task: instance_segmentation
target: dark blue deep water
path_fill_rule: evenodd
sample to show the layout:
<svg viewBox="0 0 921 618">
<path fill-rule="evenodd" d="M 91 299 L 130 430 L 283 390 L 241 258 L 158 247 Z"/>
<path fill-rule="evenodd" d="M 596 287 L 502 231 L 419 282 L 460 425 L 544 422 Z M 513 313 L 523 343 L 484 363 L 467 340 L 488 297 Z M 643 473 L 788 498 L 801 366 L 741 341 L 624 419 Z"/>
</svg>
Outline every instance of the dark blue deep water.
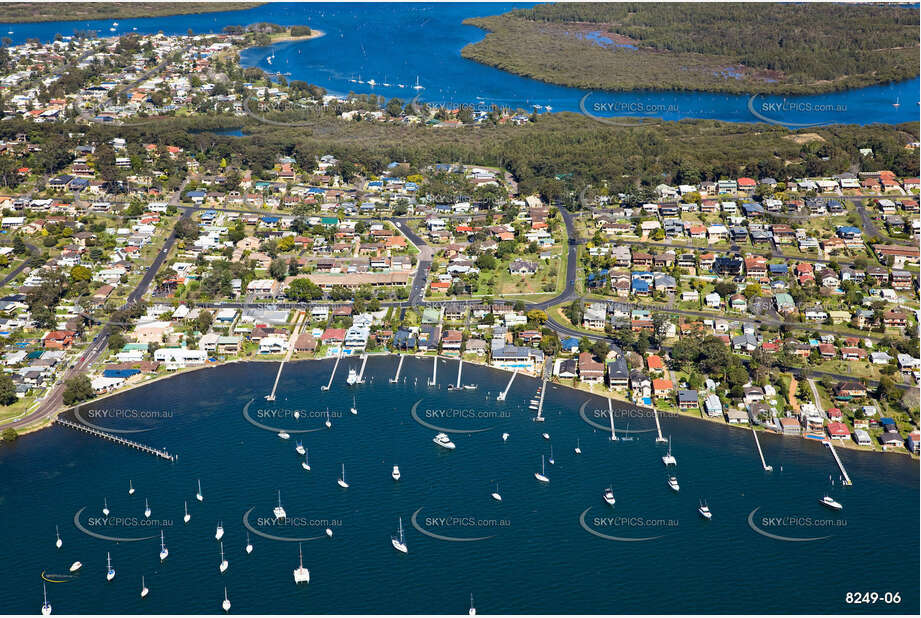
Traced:
<svg viewBox="0 0 921 618">
<path fill-rule="evenodd" d="M 763 435 L 765 456 L 775 472 L 763 472 L 750 432 L 692 419 L 664 418 L 663 431 L 672 436 L 680 493 L 668 489 L 651 417 L 615 403 L 615 424 L 623 437 L 627 428 L 636 440 L 611 442 L 605 428 L 607 404 L 603 399 L 556 386 L 547 389 L 544 424 L 533 423 L 528 404 L 539 382 L 518 375 L 505 402 L 495 401 L 511 374 L 465 363 L 462 382 L 480 386 L 474 391 L 448 391 L 457 378 L 457 361 L 439 361 L 436 387 L 427 386 L 434 360 L 406 358 L 399 384 L 390 384 L 398 363 L 391 357 L 371 357 L 363 384 L 352 390 L 344 383 L 351 360 L 341 362 L 331 389 L 323 392 L 333 361 L 306 361 L 286 365 L 275 402 L 264 401 L 278 369 L 275 363 L 245 363 L 187 373 L 85 407 L 82 417 L 108 429 L 151 429 L 128 437 L 179 454 L 174 464 L 59 426 L 28 435 L 0 449 L 0 528 L 4 531 L 2 611 L 36 613 L 41 605 L 41 573 L 56 581 L 76 559 L 85 565 L 76 579 L 46 585 L 56 613 L 218 613 L 225 585 L 236 613 L 458 613 L 466 610 L 472 592 L 482 613 L 777 613 L 918 612 L 918 465 L 905 456 L 840 452 L 854 485 L 842 489 L 833 457 L 820 443 Z M 304 565 L 311 571 L 310 584 L 294 585 L 298 544 L 252 535 L 255 552 L 245 555 L 244 513 L 255 530 L 287 538 L 320 538 L 303 542 Z M 901 593 L 899 605 L 852 606 L 844 602 L 848 591 Z M 88 536 L 75 526 L 75 513 L 85 507 L 77 522 L 91 532 L 131 539 L 165 534 L 170 557 L 160 564 L 158 539 L 117 543 Z M 431 442 L 436 432 L 413 419 L 413 406 L 420 421 L 449 428 L 457 449 L 448 453 Z M 292 526 L 276 526 L 270 521 L 279 489 Z M 220 575 L 215 525 L 222 519 L 228 571 Z M 402 516 L 409 554 L 398 554 L 389 542 Z M 287 442 L 247 421 L 242 411 L 249 401 L 249 418 L 293 433 Z M 538 484 L 533 475 L 552 446 L 555 464 L 546 466 L 550 485 Z M 753 523 L 764 532 L 795 538 L 828 537 L 817 541 L 787 542 L 757 534 L 747 522 L 754 509 Z M 824 509 L 816 501 L 827 490 L 845 506 L 839 514 Z M 309 449 L 311 472 L 303 470 L 294 449 L 297 438 Z M 695 511 L 701 498 L 710 502 L 714 520 L 704 522 Z M 104 497 L 120 522 L 99 522 Z M 111 552 L 117 577 L 105 582 L 105 552 Z M 612 483 L 617 501 L 613 508 L 604 504 L 600 493 Z M 143 525 L 144 499 L 148 499 L 156 525 Z M 632 541 L 602 539 L 580 526 L 581 514 L 590 530 Z M 342 490 L 336 483 L 343 462 L 350 487 Z M 151 592 L 146 599 L 138 598 L 142 574 Z M 183 501 L 188 500 L 192 520 L 182 523 Z M 59 525 L 64 547 L 55 549 L 55 525 Z M 401 466 L 401 481 L 389 477 L 393 464 Z M 200 477 L 205 502 L 193 499 Z M 497 481 L 504 501 L 490 500 Z M 481 540 L 446 541 L 424 533 L 456 538 Z M 354 392 L 359 414 L 349 414 Z M 328 409 L 333 428 L 322 426 Z M 796 518 L 781 525 L 768 518 Z M 129 478 L 138 492 L 128 496 Z M 284 413 L 303 410 L 298 419 Z"/>
<path fill-rule="evenodd" d="M 730 95 L 694 92 L 655 92 L 601 93 L 552 85 L 508 73 L 461 58 L 460 51 L 466 44 L 483 39 L 484 31 L 461 23 L 465 18 L 498 14 L 534 3 L 348 3 L 272 3 L 249 10 L 196 15 L 120 20 L 116 32 L 110 32 L 111 21 L 69 21 L 29 24 L 0 24 L 0 30 L 18 44 L 33 36 L 48 41 L 57 33 L 68 35 L 79 29 L 97 30 L 101 37 L 129 32 L 154 33 L 217 32 L 227 25 L 266 21 L 286 25 L 305 24 L 327 33 L 325 37 L 308 41 L 280 43 L 270 48 L 253 48 L 242 53 L 243 64 L 283 73 L 321 86 L 334 93 L 374 93 L 407 101 L 417 94 L 431 105 L 494 105 L 531 111 L 533 105 L 551 106 L 554 111 L 585 111 L 597 116 L 628 116 L 666 119 L 703 118 L 737 122 L 773 121 L 798 129 L 800 125 L 828 123 L 839 124 L 897 123 L 918 120 L 921 80 L 917 79 L 836 93 L 807 96 L 757 98 L 750 107 L 764 117 L 755 116 L 749 106 L 751 95 Z M 415 91 L 416 78 L 424 90 Z M 373 87 L 357 80 L 377 82 Z M 272 64 L 267 60 L 274 53 Z"/>
</svg>

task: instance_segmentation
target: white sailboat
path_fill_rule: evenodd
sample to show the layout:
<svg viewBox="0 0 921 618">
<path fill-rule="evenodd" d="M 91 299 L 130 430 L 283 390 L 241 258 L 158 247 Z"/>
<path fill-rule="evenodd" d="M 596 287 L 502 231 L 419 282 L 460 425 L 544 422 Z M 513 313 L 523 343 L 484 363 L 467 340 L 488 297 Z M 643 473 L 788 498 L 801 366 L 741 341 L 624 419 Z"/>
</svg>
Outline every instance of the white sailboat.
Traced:
<svg viewBox="0 0 921 618">
<path fill-rule="evenodd" d="M 550 436 L 549 433 L 544 432 L 543 434 L 542 432 L 542 437 L 546 440 L 550 440 Z"/>
<path fill-rule="evenodd" d="M 326 414 L 326 420 L 324 424 L 328 429 L 332 427 L 332 423 L 331 423 L 329 411 L 327 409 Z"/>
<path fill-rule="evenodd" d="M 534 475 L 537 480 L 544 483 L 549 483 L 549 479 L 545 473 L 545 464 L 544 457 L 542 454 L 542 465 L 541 472 L 535 472 Z"/>
<path fill-rule="evenodd" d="M 187 508 L 187 501 L 184 501 L 184 513 L 183 520 L 185 524 L 189 523 L 190 519 L 190 515 Z"/>
<path fill-rule="evenodd" d="M 305 448 L 303 445 L 302 441 L 298 440 L 297 444 L 295 449 L 298 454 L 303 455 L 306 453 Z"/>
<path fill-rule="evenodd" d="M 106 577 L 107 581 L 111 581 L 115 578 L 116 572 L 114 568 L 112 567 L 111 562 L 110 554 L 111 553 L 107 552 L 107 572 Z"/>
<path fill-rule="evenodd" d="M 499 492 L 499 485 L 497 481 L 495 490 L 491 495 L 491 497 L 495 500 L 500 502 L 502 501 L 502 497 L 500 493 Z"/>
<path fill-rule="evenodd" d="M 328 538 L 332 538 L 333 537 L 333 533 L 332 529 L 327 527 L 325 530 L 325 533 Z"/>
<path fill-rule="evenodd" d="M 290 439 L 290 434 L 285 431 L 281 431 L 276 435 L 280 438 L 285 440 Z"/>
<path fill-rule="evenodd" d="M 225 586 L 225 594 L 224 599 L 222 603 L 222 607 L 225 612 L 229 611 L 231 607 L 231 601 L 230 603 L 228 596 L 227 589 Z"/>
<path fill-rule="evenodd" d="M 57 548 L 61 548 L 63 544 L 62 540 L 60 537 L 58 527 L 56 524 L 56 546 Z"/>
<path fill-rule="evenodd" d="M 555 463 L 555 461 L 553 457 L 553 452 L 552 445 L 550 445 L 550 454 L 548 460 L 548 462 L 552 465 L 556 464 Z"/>
<path fill-rule="evenodd" d="M 399 521 L 398 536 L 391 537 L 392 546 L 398 551 L 402 553 L 408 553 L 408 549 L 405 543 L 404 534 L 402 526 L 402 519 L 400 516 Z"/>
<path fill-rule="evenodd" d="M 282 520 L 286 520 L 286 510 L 282 507 L 280 495 L 280 489 L 278 492 L 278 505 L 273 509 L 273 513 L 276 519 Z"/>
<path fill-rule="evenodd" d="M 52 614 L 52 605 L 48 602 L 47 597 L 46 585 L 43 581 L 43 603 L 41 611 L 42 615 L 48 616 Z"/>
<path fill-rule="evenodd" d="M 470 607 L 467 614 L 472 616 L 476 615 L 476 609 L 474 605 L 474 602 L 473 595 L 471 592 L 470 599 Z"/>
<path fill-rule="evenodd" d="M 102 512 L 104 516 L 108 516 L 110 512 L 110 511 L 107 505 L 107 500 L 108 499 L 104 498 L 104 508 L 103 506 Z"/>
<path fill-rule="evenodd" d="M 161 562 L 167 558 L 169 553 L 167 548 L 165 545 L 165 540 L 164 533 L 161 529 L 161 549 L 159 555 Z"/>
<path fill-rule="evenodd" d="M 504 433 L 503 432 L 502 437 L 503 442 L 507 441 L 509 437 L 509 435 L 508 433 Z"/>
<path fill-rule="evenodd" d="M 75 561 L 70 567 L 70 572 L 74 572 L 79 571 L 82 567 L 82 563 L 79 561 Z"/>
<path fill-rule="evenodd" d="M 415 85 L 412 88 L 417 91 L 423 89 L 424 89 L 424 87 L 420 85 L 419 78 L 417 74 Z"/>
<path fill-rule="evenodd" d="M 200 502 L 204 501 L 203 500 L 203 495 L 202 493 L 200 479 L 198 481 L 198 490 L 196 494 L 196 499 Z"/>
<path fill-rule="evenodd" d="M 579 439 L 577 439 L 577 445 L 574 449 L 574 453 L 577 454 L 581 454 L 582 452 Z"/>
<path fill-rule="evenodd" d="M 251 554 L 253 550 L 253 546 L 251 542 L 249 532 L 247 532 L 247 541 L 245 547 L 245 551 L 247 554 Z"/>
<path fill-rule="evenodd" d="M 133 495 L 135 492 L 135 488 L 134 490 L 132 482 L 129 478 L 129 489 L 128 491 L 129 495 Z"/>
<path fill-rule="evenodd" d="M 221 561 L 219 565 L 219 570 L 222 574 L 226 571 L 229 566 L 229 562 L 225 559 L 223 549 L 223 544 L 221 541 L 220 546 L 220 551 Z"/>
<path fill-rule="evenodd" d="M 303 566 L 302 549 L 300 542 L 299 545 L 299 567 L 293 571 L 294 580 L 296 584 L 303 583 L 309 583 L 310 579 L 309 570 Z"/>
<path fill-rule="evenodd" d="M 142 598 L 146 597 L 149 593 L 149 589 L 147 588 L 145 584 L 145 579 L 143 575 L 142 577 L 142 585 L 140 593 L 140 597 Z"/>
<path fill-rule="evenodd" d="M 342 465 L 341 471 L 341 475 L 337 482 L 340 487 L 344 488 L 348 488 L 349 486 L 345 479 L 344 462 Z"/>
<path fill-rule="evenodd" d="M 219 521 L 217 525 L 215 535 L 215 539 L 220 541 L 222 538 L 224 534 L 224 530 L 222 524 L 223 523 Z"/>
<path fill-rule="evenodd" d="M 145 501 L 145 509 L 144 514 L 145 518 L 149 518 L 151 514 L 151 510 L 148 502 L 146 498 Z"/>
<path fill-rule="evenodd" d="M 401 477 L 401 473 L 399 469 L 399 466 L 395 465 L 394 464 L 393 469 L 391 475 L 393 479 L 393 480 L 398 481 Z"/>
<path fill-rule="evenodd" d="M 304 453 L 305 457 L 304 461 L 301 464 L 304 469 L 308 471 L 310 471 L 311 467 L 310 468 L 309 462 L 308 455 L 309 457 L 309 453 L 306 448 Z"/>
<path fill-rule="evenodd" d="M 357 407 L 357 403 L 355 395 L 353 395 L 353 403 L 351 408 L 350 409 L 351 414 L 356 415 L 358 414 Z"/>
<path fill-rule="evenodd" d="M 672 455 L 671 450 L 671 436 L 669 436 L 668 445 L 668 449 L 666 455 L 662 456 L 662 461 L 666 466 L 671 465 L 677 465 L 676 458 Z"/>
</svg>

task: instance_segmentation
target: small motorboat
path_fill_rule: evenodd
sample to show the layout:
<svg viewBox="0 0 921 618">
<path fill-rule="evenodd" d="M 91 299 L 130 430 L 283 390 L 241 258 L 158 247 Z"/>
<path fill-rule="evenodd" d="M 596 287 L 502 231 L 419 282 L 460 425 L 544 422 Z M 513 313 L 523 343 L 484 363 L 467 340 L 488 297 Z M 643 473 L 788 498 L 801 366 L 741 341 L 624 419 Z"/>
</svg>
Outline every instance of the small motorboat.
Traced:
<svg viewBox="0 0 921 618">
<path fill-rule="evenodd" d="M 606 503 L 611 506 L 614 506 L 615 502 L 615 498 L 612 487 L 609 487 L 604 490 L 603 494 L 603 498 Z"/>
<path fill-rule="evenodd" d="M 394 465 L 393 467 L 391 477 L 392 475 L 393 480 L 397 481 L 401 478 L 401 474 L 398 466 Z"/>
<path fill-rule="evenodd" d="M 825 495 L 819 501 L 822 505 L 827 507 L 833 510 L 842 510 L 843 506 L 838 502 L 829 496 Z"/>
</svg>

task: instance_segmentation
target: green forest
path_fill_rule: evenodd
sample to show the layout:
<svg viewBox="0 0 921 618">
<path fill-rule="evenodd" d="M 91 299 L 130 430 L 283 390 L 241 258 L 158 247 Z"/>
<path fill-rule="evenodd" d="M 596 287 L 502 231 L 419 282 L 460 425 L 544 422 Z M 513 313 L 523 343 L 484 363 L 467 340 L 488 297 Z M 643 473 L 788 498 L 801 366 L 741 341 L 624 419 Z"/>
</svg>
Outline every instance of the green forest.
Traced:
<svg viewBox="0 0 921 618">
<path fill-rule="evenodd" d="M 540 192 L 547 199 L 570 199 L 587 185 L 606 185 L 613 191 L 634 192 L 642 186 L 647 190 L 661 183 L 694 182 L 742 176 L 781 178 L 832 174 L 850 170 L 890 169 L 900 176 L 917 176 L 920 168 L 916 151 L 904 148 L 907 143 L 918 140 L 918 124 L 821 127 L 797 132 L 773 125 L 724 123 L 710 120 L 689 120 L 636 128 L 610 127 L 573 112 L 539 116 L 523 126 L 489 125 L 443 130 L 381 122 L 349 122 L 323 116 L 306 126 L 273 126 L 248 118 L 223 117 L 163 118 L 138 127 L 43 125 L 16 119 L 0 121 L 0 139 L 11 139 L 22 132 L 42 147 L 25 161 L 0 156 L 0 167 L 27 165 L 48 174 L 60 171 L 73 159 L 73 147 L 79 143 L 103 143 L 116 136 L 127 138 L 130 154 L 142 159 L 142 144 L 177 145 L 199 160 L 205 170 L 218 170 L 222 160 L 239 167 L 252 169 L 257 177 L 272 178 L 272 168 L 280 155 L 293 155 L 302 167 L 310 169 L 319 155 L 331 153 L 342 161 L 342 175 L 381 173 L 390 161 L 407 161 L 413 170 L 441 161 L 499 166 L 510 171 L 519 182 L 522 193 Z M 161 159 L 165 187 L 176 188 L 187 173 L 183 164 Z M 219 135 L 209 131 L 223 127 L 241 127 L 245 137 Z M 858 148 L 872 147 L 875 158 L 862 160 Z M 83 137 L 65 138 L 85 131 Z"/>
<path fill-rule="evenodd" d="M 561 3 L 516 10 L 497 16 L 469 19 L 464 22 L 490 31 L 482 41 L 465 46 L 462 56 L 508 71 L 556 84 L 600 90 L 697 90 L 726 92 L 809 93 L 847 89 L 911 78 L 919 74 L 918 52 L 919 11 L 915 8 L 869 4 L 718 3 Z"/>
<path fill-rule="evenodd" d="M 67 21 L 110 19 L 123 19 L 143 17 L 162 17 L 166 16 L 218 12 L 249 9 L 265 3 L 259 2 L 93 2 L 5 2 L 0 5 L 0 23 L 30 23 L 69 20 Z"/>
</svg>

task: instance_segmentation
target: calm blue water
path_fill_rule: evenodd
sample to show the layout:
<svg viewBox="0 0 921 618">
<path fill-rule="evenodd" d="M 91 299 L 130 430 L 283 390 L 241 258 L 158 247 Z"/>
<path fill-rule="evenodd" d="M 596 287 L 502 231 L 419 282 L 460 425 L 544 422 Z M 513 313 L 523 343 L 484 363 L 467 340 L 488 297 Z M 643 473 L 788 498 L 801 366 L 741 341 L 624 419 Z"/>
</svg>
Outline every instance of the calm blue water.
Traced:
<svg viewBox="0 0 921 618">
<path fill-rule="evenodd" d="M 507 73 L 461 58 L 460 48 L 485 36 L 483 30 L 460 23 L 468 17 L 498 14 L 533 3 L 452 4 L 395 4 L 273 3 L 245 11 L 157 18 L 120 20 L 117 33 L 110 33 L 110 21 L 61 22 L 0 25 L 17 44 L 32 36 L 49 41 L 56 33 L 70 34 L 76 29 L 94 29 L 104 36 L 133 31 L 175 33 L 220 31 L 225 25 L 268 21 L 283 24 L 306 24 L 325 32 L 325 37 L 309 41 L 281 43 L 270 48 L 255 48 L 242 53 L 243 64 L 283 73 L 322 86 L 334 93 L 372 93 L 409 100 L 418 93 L 429 105 L 496 105 L 530 110 L 532 105 L 551 106 L 554 111 L 580 111 L 581 107 L 595 116 L 628 116 L 666 119 L 704 118 L 738 122 L 771 121 L 796 125 L 818 123 L 895 123 L 918 120 L 919 79 L 843 92 L 809 96 L 759 98 L 751 104 L 763 117 L 754 116 L 749 109 L 749 96 L 689 92 L 677 93 L 667 92 L 593 93 L 579 105 L 588 91 L 551 85 Z M 424 90 L 413 90 L 417 77 Z M 379 85 L 358 84 L 371 78 Z M 270 65 L 267 60 L 274 50 L 275 58 Z"/>
<path fill-rule="evenodd" d="M 324 392 L 332 361 L 287 364 L 274 403 L 264 402 L 278 366 L 270 363 L 239 364 L 181 375 L 88 407 L 170 413 L 157 421 L 91 416 L 96 423 L 113 429 L 154 428 L 133 438 L 179 454 L 173 464 L 59 426 L 30 435 L 0 449 L 0 522 L 6 542 L 0 557 L 4 612 L 33 613 L 41 606 L 41 572 L 53 580 L 76 559 L 85 563 L 80 576 L 66 583 L 47 584 L 56 613 L 218 613 L 225 585 L 236 613 L 456 613 L 465 611 L 472 592 L 479 612 L 497 613 L 859 612 L 918 612 L 918 468 L 907 457 L 841 452 L 854 486 L 830 490 L 846 507 L 840 514 L 824 510 L 816 501 L 838 475 L 832 456 L 819 444 L 764 435 L 765 455 L 776 471 L 763 472 L 750 433 L 690 419 L 664 419 L 679 465 L 680 494 L 669 491 L 653 432 L 634 433 L 636 441 L 613 443 L 579 416 L 595 419 L 603 400 L 557 387 L 548 389 L 544 424 L 533 423 L 527 404 L 538 382 L 518 376 L 505 403 L 494 401 L 510 374 L 465 364 L 462 382 L 479 384 L 477 391 L 448 392 L 457 375 L 457 361 L 439 361 L 437 388 L 426 387 L 433 360 L 406 358 L 401 384 L 389 384 L 397 364 L 390 356 L 368 360 L 365 385 L 356 388 L 358 416 L 347 413 L 353 399 L 344 379 L 351 360 L 341 362 L 332 390 Z M 134 525 L 103 526 L 97 521 L 105 497 L 115 517 L 141 518 L 145 498 L 166 534 L 170 556 L 160 564 L 158 539 L 118 543 L 91 538 L 74 527 L 74 513 L 86 506 L 79 523 L 92 531 L 127 537 L 157 536 L 160 528 Z M 312 577 L 308 585 L 295 586 L 291 572 L 297 565 L 297 544 L 253 536 L 254 553 L 246 555 L 243 515 L 252 507 L 251 525 L 287 538 L 319 536 L 329 524 L 335 537 L 303 542 L 304 562 Z M 294 450 L 297 433 L 288 442 L 247 422 L 241 410 L 251 400 L 249 416 L 271 426 L 319 430 L 299 435 L 309 452 L 312 471 L 304 471 Z M 902 593 L 899 606 L 851 607 L 843 602 L 847 590 Z M 778 527 L 760 520 L 767 515 L 841 519 L 846 527 Z M 413 420 L 411 409 L 423 420 L 452 428 L 457 450 L 447 453 L 431 443 L 434 432 Z M 772 533 L 797 537 L 833 535 L 828 540 L 786 543 L 758 535 L 746 521 L 759 506 L 756 523 Z M 270 518 L 279 489 L 289 517 L 306 519 L 284 530 L 258 518 Z M 644 430 L 654 427 L 653 419 L 616 408 L 617 429 Z M 613 541 L 590 534 L 578 522 L 585 509 L 589 528 L 615 537 L 662 537 L 644 542 Z M 215 524 L 223 519 L 228 572 L 220 574 Z M 546 468 L 551 484 L 542 486 L 532 477 L 552 445 L 556 464 Z M 401 516 L 410 553 L 401 556 L 389 544 Z M 410 523 L 418 510 L 417 522 L 424 531 L 456 538 L 492 537 L 481 541 L 450 542 L 425 535 Z M 700 498 L 708 499 L 715 519 L 705 522 L 695 512 Z M 301 418 L 266 418 L 269 410 L 305 410 Z M 618 500 L 613 509 L 602 502 L 600 492 L 612 483 Z M 111 552 L 117 577 L 105 582 L 105 552 Z M 599 519 L 613 515 L 644 518 L 615 524 Z M 350 489 L 335 484 L 343 462 Z M 138 598 L 142 574 L 151 592 L 145 600 Z M 403 478 L 397 483 L 390 478 L 391 465 L 399 464 Z M 183 500 L 188 500 L 192 521 L 182 524 Z M 489 499 L 496 481 L 500 482 L 501 504 Z M 60 526 L 64 546 L 55 549 L 55 524 Z M 331 411 L 332 429 L 322 427 L 326 409 Z M 200 477 L 205 501 L 193 498 Z M 127 495 L 129 478 L 138 492 Z M 578 439 L 583 455 L 572 453 Z"/>
</svg>

